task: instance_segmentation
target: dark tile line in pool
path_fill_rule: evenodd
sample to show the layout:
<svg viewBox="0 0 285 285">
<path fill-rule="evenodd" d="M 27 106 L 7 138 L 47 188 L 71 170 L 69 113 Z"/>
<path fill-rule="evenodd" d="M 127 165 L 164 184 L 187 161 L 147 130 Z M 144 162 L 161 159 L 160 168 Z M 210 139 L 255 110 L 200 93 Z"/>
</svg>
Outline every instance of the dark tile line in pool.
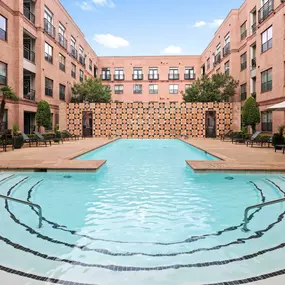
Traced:
<svg viewBox="0 0 285 285">
<path fill-rule="evenodd" d="M 285 195 L 285 191 L 282 190 L 281 187 L 271 180 L 269 179 L 265 179 L 272 184 L 280 191 Z"/>
</svg>

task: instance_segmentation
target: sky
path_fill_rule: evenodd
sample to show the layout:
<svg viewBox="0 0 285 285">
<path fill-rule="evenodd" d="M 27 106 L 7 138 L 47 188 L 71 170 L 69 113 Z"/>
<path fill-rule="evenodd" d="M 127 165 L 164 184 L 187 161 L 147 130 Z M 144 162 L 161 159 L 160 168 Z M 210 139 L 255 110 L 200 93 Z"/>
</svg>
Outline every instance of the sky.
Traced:
<svg viewBox="0 0 285 285">
<path fill-rule="evenodd" d="M 135 0 L 61 0 L 63 5 L 73 18 L 85 35 L 86 39 L 99 56 L 124 56 L 131 55 L 135 56 L 148 55 L 196 55 L 201 54 L 211 40 L 215 32 L 223 20 L 227 16 L 231 9 L 240 7 L 244 0 Z"/>
</svg>

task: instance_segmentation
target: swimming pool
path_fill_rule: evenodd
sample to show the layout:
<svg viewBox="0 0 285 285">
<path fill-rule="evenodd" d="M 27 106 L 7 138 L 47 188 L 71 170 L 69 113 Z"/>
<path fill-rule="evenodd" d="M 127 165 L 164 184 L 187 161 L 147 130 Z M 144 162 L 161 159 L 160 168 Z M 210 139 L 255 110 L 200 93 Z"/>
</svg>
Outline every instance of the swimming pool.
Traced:
<svg viewBox="0 0 285 285">
<path fill-rule="evenodd" d="M 219 173 L 195 174 L 184 160 L 215 160 L 218 159 L 179 140 L 119 140 L 110 144 L 77 158 L 79 160 L 105 159 L 107 163 L 96 173 L 0 173 L 0 194 L 30 201 L 42 205 L 44 218 L 42 228 L 37 228 L 38 216 L 36 210 L 26 206 L 0 200 L 0 272 L 8 271 L 11 275 L 24 276 L 24 284 L 37 280 L 58 284 L 141 285 L 150 285 L 219 284 L 223 282 L 230 284 L 248 283 L 278 275 L 284 274 L 285 263 L 284 220 L 285 210 L 284 203 L 251 211 L 249 232 L 242 232 L 244 209 L 251 205 L 284 197 L 285 179 L 284 175 L 232 174 Z"/>
</svg>

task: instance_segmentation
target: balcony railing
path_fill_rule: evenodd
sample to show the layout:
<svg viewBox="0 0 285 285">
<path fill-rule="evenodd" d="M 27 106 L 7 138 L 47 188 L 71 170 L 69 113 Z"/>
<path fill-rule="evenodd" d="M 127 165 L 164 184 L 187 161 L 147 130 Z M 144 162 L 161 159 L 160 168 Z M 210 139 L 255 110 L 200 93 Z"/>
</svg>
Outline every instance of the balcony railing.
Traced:
<svg viewBox="0 0 285 285">
<path fill-rule="evenodd" d="M 169 73 L 168 78 L 170 80 L 179 80 L 179 76 L 180 78 L 179 74 Z"/>
<path fill-rule="evenodd" d="M 71 71 L 71 76 L 74 78 L 76 78 L 76 72 L 75 71 Z"/>
<path fill-rule="evenodd" d="M 48 96 L 52 97 L 53 95 L 53 89 L 51 88 L 46 87 L 45 90 L 45 95 Z"/>
<path fill-rule="evenodd" d="M 159 74 L 148 74 L 148 79 L 151 80 L 159 80 Z"/>
<path fill-rule="evenodd" d="M 0 39 L 1 39 L 6 41 L 7 39 L 7 32 L 4 30 L 0 28 Z"/>
<path fill-rule="evenodd" d="M 214 65 L 215 67 L 216 65 L 220 64 L 221 60 L 221 53 L 220 52 L 215 56 Z"/>
<path fill-rule="evenodd" d="M 63 35 L 59 33 L 58 36 L 58 41 L 61 46 L 65 49 L 67 49 L 67 40 Z"/>
<path fill-rule="evenodd" d="M 24 15 L 28 20 L 34 24 L 35 24 L 35 15 L 25 6 L 23 6 L 23 10 L 24 14 L 23 12 Z"/>
<path fill-rule="evenodd" d="M 78 53 L 75 47 L 71 45 L 70 49 L 71 53 L 71 56 L 76 59 L 78 58 Z"/>
<path fill-rule="evenodd" d="M 143 74 L 133 74 L 133 80 L 143 80 Z"/>
<path fill-rule="evenodd" d="M 27 87 L 24 87 L 24 99 L 32 101 L 35 101 L 35 90 L 31 89 Z"/>
<path fill-rule="evenodd" d="M 261 90 L 262 94 L 264 92 L 271 91 L 272 89 L 272 81 L 268 81 L 261 84 Z"/>
<path fill-rule="evenodd" d="M 121 81 L 125 79 L 125 75 L 123 74 L 115 74 L 114 76 L 114 80 Z"/>
<path fill-rule="evenodd" d="M 7 77 L 5 76 L 0 75 L 0 85 L 7 85 Z"/>
<path fill-rule="evenodd" d="M 24 58 L 32 62 L 33 63 L 35 63 L 35 52 L 32 51 L 25 47 L 24 48 L 23 53 Z"/>
<path fill-rule="evenodd" d="M 253 23 L 251 27 L 251 32 L 253 35 L 256 31 L 256 27 L 257 27 L 256 23 Z"/>
<path fill-rule="evenodd" d="M 59 69 L 64 72 L 65 72 L 65 64 L 64 64 L 60 62 L 59 63 Z"/>
<path fill-rule="evenodd" d="M 84 55 L 80 54 L 79 55 L 79 61 L 82 66 L 86 67 L 85 60 L 85 59 Z"/>
<path fill-rule="evenodd" d="M 53 62 L 53 57 L 50 55 L 46 53 L 45 54 L 45 60 L 50 63 L 52 64 Z"/>
<path fill-rule="evenodd" d="M 243 62 L 241 64 L 241 71 L 247 68 L 247 61 Z"/>
<path fill-rule="evenodd" d="M 223 57 L 228 56 L 226 55 L 230 54 L 230 43 L 228 43 L 224 46 L 223 51 Z"/>
<path fill-rule="evenodd" d="M 274 1 L 272 0 L 268 0 L 261 8 L 258 13 L 258 19 L 259 23 L 263 22 L 267 17 L 271 15 L 272 12 L 273 14 L 274 8 Z"/>
<path fill-rule="evenodd" d="M 246 30 L 242 32 L 241 35 L 241 41 L 245 39 L 247 36 L 247 30 Z"/>
<path fill-rule="evenodd" d="M 55 38 L 55 27 L 46 19 L 44 19 L 44 31 L 52 37 Z"/>
<path fill-rule="evenodd" d="M 101 76 L 101 79 L 104 81 L 110 81 L 111 79 L 111 74 L 104 74 L 104 72 Z"/>
<path fill-rule="evenodd" d="M 254 69 L 256 68 L 256 58 L 252 58 L 251 61 L 251 68 Z"/>
<path fill-rule="evenodd" d="M 190 74 L 192 73 L 185 73 L 184 75 L 184 79 L 187 80 L 195 80 L 196 76 L 196 74 L 194 73 Z"/>
</svg>

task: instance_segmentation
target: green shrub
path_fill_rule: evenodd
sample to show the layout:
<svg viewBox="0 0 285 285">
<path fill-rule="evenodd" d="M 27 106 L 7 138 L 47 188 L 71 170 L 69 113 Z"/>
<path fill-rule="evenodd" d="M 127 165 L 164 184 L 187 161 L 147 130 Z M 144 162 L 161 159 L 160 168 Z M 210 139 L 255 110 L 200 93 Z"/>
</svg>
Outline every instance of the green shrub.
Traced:
<svg viewBox="0 0 285 285">
<path fill-rule="evenodd" d="M 261 134 L 257 136 L 257 140 L 259 140 L 265 142 L 271 142 L 272 140 L 272 135 L 268 134 Z"/>
</svg>

